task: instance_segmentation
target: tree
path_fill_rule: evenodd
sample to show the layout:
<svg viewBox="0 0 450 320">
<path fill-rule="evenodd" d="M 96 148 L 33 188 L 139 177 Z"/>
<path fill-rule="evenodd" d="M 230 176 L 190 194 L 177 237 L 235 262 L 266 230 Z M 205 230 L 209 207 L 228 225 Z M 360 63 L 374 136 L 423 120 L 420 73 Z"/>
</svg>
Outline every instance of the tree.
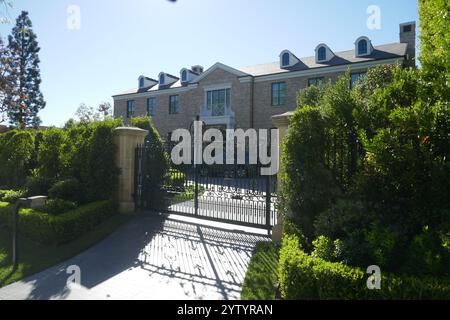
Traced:
<svg viewBox="0 0 450 320">
<path fill-rule="evenodd" d="M 0 0 L 0 23 L 9 23 L 10 19 L 9 18 L 9 9 L 13 7 L 13 1 L 9 0 Z"/>
<path fill-rule="evenodd" d="M 87 123 L 95 121 L 106 120 L 112 118 L 112 110 L 110 102 L 102 102 L 96 109 L 83 103 L 79 107 L 76 112 L 75 115 L 81 123 Z"/>
<path fill-rule="evenodd" d="M 10 93 L 6 97 L 6 103 L 8 107 L 8 115 L 10 122 L 22 128 L 27 127 L 38 127 L 41 121 L 38 116 L 38 112 L 45 107 L 45 102 L 42 94 L 40 90 L 40 85 L 41 81 L 39 65 L 40 61 L 38 54 L 40 50 L 36 36 L 32 29 L 32 23 L 26 11 L 22 11 L 16 22 L 11 34 L 8 39 L 8 47 L 11 57 L 11 63 L 13 79 L 13 87 Z"/>
<path fill-rule="evenodd" d="M 99 120 L 99 116 L 97 112 L 90 106 L 85 105 L 87 104 L 81 103 L 76 112 L 75 115 L 81 123 L 88 123 L 97 120 Z"/>
<path fill-rule="evenodd" d="M 7 108 L 5 103 L 5 99 L 8 93 L 10 93 L 12 89 L 12 71 L 10 62 L 10 58 L 8 49 L 4 45 L 2 40 L 0 36 L 0 123 L 6 120 Z"/>
<path fill-rule="evenodd" d="M 102 116 L 104 121 L 105 120 L 111 118 L 112 118 L 112 108 L 110 103 L 108 102 L 102 102 L 98 107 L 98 111 Z"/>
</svg>

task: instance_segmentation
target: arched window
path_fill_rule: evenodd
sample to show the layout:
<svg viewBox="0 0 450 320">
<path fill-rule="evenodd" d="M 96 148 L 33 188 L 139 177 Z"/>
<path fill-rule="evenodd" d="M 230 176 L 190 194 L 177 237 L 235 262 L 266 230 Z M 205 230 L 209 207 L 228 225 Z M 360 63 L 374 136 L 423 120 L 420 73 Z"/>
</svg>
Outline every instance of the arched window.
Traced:
<svg viewBox="0 0 450 320">
<path fill-rule="evenodd" d="M 364 55 L 368 53 L 368 45 L 367 40 L 363 39 L 358 42 L 358 55 Z"/>
<path fill-rule="evenodd" d="M 326 48 L 322 46 L 318 50 L 318 61 L 322 61 L 326 60 Z"/>
<path fill-rule="evenodd" d="M 139 81 L 139 87 L 142 88 L 144 87 L 144 78 L 140 78 Z"/>
<path fill-rule="evenodd" d="M 182 82 L 186 82 L 187 80 L 187 71 L 185 70 L 182 71 L 182 77 L 181 75 L 182 81 Z"/>
<path fill-rule="evenodd" d="M 282 57 L 282 66 L 289 66 L 290 64 L 290 57 L 289 52 L 288 54 L 287 52 L 283 54 Z"/>
<path fill-rule="evenodd" d="M 165 81 L 165 75 L 163 74 L 161 74 L 160 77 L 159 81 L 160 79 L 160 85 L 163 85 Z"/>
</svg>

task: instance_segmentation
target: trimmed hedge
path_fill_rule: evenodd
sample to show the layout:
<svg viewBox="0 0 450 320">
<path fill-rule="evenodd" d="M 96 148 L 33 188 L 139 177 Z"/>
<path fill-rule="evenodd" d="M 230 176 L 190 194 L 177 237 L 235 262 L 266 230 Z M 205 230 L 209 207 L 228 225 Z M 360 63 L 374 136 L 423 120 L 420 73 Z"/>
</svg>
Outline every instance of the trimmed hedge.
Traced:
<svg viewBox="0 0 450 320">
<path fill-rule="evenodd" d="M 366 285 L 369 275 L 359 268 L 352 267 L 339 263 L 328 262 L 321 259 L 312 257 L 301 250 L 299 238 L 293 235 L 286 235 L 283 240 L 283 244 L 280 252 L 279 271 L 279 279 L 283 298 L 288 299 L 402 299 L 450 299 L 450 279 L 426 277 L 421 278 L 406 276 L 399 277 L 382 273 L 381 290 L 369 290 Z"/>
<path fill-rule="evenodd" d="M 63 244 L 71 241 L 77 238 L 81 235 L 89 231 L 116 212 L 112 201 L 109 200 L 105 201 L 95 202 L 64 213 L 59 215 L 52 215 L 31 209 L 21 209 L 20 213 L 19 226 L 20 231 L 28 236 L 41 243 L 51 245 Z M 0 201 L 0 221 L 10 226 L 12 225 L 12 217 L 14 206 Z"/>
</svg>

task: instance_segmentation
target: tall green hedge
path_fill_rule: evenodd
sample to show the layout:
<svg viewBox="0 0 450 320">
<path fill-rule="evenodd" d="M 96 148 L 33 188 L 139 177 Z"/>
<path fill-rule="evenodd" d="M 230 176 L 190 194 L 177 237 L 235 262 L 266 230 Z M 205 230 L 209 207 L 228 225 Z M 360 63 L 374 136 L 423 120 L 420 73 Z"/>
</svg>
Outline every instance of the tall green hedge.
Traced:
<svg viewBox="0 0 450 320">
<path fill-rule="evenodd" d="M 163 185 L 167 177 L 170 166 L 169 156 L 166 151 L 165 144 L 154 126 L 150 117 L 144 117 L 136 117 L 132 118 L 131 123 L 134 126 L 148 131 L 148 135 L 145 139 L 145 146 L 151 151 L 146 153 L 145 165 L 148 169 L 148 173 L 144 181 L 144 190 L 148 193 L 146 198 L 153 198 L 156 200 L 158 197 L 159 188 Z"/>
<path fill-rule="evenodd" d="M 32 161 L 35 148 L 34 144 L 35 142 L 33 130 L 13 130 L 11 131 L 0 135 L 0 185 L 12 187 L 17 187 L 23 185 L 27 176 L 29 175 L 32 168 Z"/>
<path fill-rule="evenodd" d="M 82 189 L 81 202 L 86 202 L 111 199 L 118 182 L 117 179 L 119 171 L 115 164 L 115 145 L 113 141 L 114 129 L 122 125 L 122 119 L 109 119 L 102 121 L 96 121 L 88 123 L 72 123 L 64 128 L 50 128 L 42 131 L 30 130 L 16 130 L 0 135 L 0 184 L 10 188 L 29 187 L 29 192 L 46 192 L 52 184 L 62 180 L 75 179 L 81 183 Z"/>
<path fill-rule="evenodd" d="M 450 2 L 447 0 L 419 0 L 420 31 L 421 47 L 421 56 L 422 68 L 426 82 L 423 83 L 429 90 L 428 96 L 434 100 L 438 100 L 450 102 L 450 13 Z"/>
</svg>

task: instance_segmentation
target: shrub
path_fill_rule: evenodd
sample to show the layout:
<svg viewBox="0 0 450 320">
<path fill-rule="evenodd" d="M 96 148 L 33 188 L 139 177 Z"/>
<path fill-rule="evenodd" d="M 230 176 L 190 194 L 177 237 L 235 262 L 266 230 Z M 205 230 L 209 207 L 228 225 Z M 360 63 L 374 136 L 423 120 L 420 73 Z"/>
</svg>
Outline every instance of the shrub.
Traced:
<svg viewBox="0 0 450 320">
<path fill-rule="evenodd" d="M 38 176 L 32 176 L 28 177 L 25 184 L 25 188 L 27 191 L 27 196 L 31 196 L 48 195 L 48 192 L 52 184 L 52 180 L 49 179 L 44 177 Z"/>
<path fill-rule="evenodd" d="M 32 132 L 28 130 L 14 130 L 0 135 L 0 183 L 5 184 L 11 187 L 19 187 L 23 186 L 26 177 L 30 171 L 31 163 L 34 151 L 34 136 Z"/>
<path fill-rule="evenodd" d="M 179 190 L 180 190 L 184 189 L 186 180 L 186 174 L 180 171 L 175 169 L 171 169 L 170 172 L 170 178 L 169 185 Z"/>
<path fill-rule="evenodd" d="M 92 129 L 92 135 L 89 140 L 87 160 L 85 164 L 88 173 L 85 177 L 85 192 L 88 201 L 95 201 L 112 199 L 118 183 L 119 170 L 115 163 L 116 151 L 116 147 L 113 140 L 114 133 L 114 129 L 122 124 L 120 120 L 105 120 L 91 123 Z"/>
<path fill-rule="evenodd" d="M 279 199 L 281 208 L 287 216 L 293 218 L 301 227 L 302 231 L 308 239 L 312 239 L 314 235 L 313 223 L 317 215 L 328 207 L 339 192 L 337 188 L 332 175 L 325 165 L 324 153 L 325 143 L 324 129 L 326 122 L 318 108 L 304 107 L 296 110 L 290 121 L 291 126 L 283 143 L 282 163 L 281 182 Z"/>
<path fill-rule="evenodd" d="M 6 190 L 1 198 L 2 201 L 10 203 L 14 203 L 20 198 L 26 197 L 26 190 Z"/>
<path fill-rule="evenodd" d="M 364 228 L 373 221 L 373 215 L 370 210 L 366 208 L 365 204 L 360 201 L 356 201 L 344 199 L 340 199 L 330 206 L 330 208 L 321 212 L 317 217 L 314 224 L 315 228 L 316 236 L 324 235 L 332 239 L 342 238 L 343 239 L 355 230 L 360 230 Z"/>
<path fill-rule="evenodd" d="M 148 134 L 145 140 L 145 145 L 151 152 L 146 152 L 146 158 L 143 160 L 148 169 L 148 174 L 144 181 L 144 189 L 148 193 L 147 197 L 154 197 L 158 195 L 160 187 L 164 184 L 170 167 L 169 156 L 166 151 L 163 141 L 153 124 L 150 117 L 136 117 L 131 119 L 131 124 L 134 126 L 148 131 Z"/>
<path fill-rule="evenodd" d="M 55 128 L 50 128 L 42 132 L 42 137 L 39 144 L 38 155 L 38 159 L 39 175 L 47 179 L 51 180 L 55 180 L 60 177 L 63 166 L 62 157 L 62 150 L 63 146 L 66 141 L 66 134 L 63 129 Z"/>
<path fill-rule="evenodd" d="M 304 250 L 308 250 L 309 248 L 309 244 L 307 240 L 304 236 L 298 225 L 291 219 L 287 217 L 285 217 L 283 222 L 282 233 L 282 237 L 289 236 L 296 236 L 299 241 L 300 247 Z"/>
<path fill-rule="evenodd" d="M 338 239 L 334 240 L 334 241 L 329 238 L 324 236 L 321 236 L 312 242 L 314 249 L 311 256 L 316 258 L 320 258 L 326 261 L 334 262 L 342 260 L 341 258 L 343 247 L 342 241 Z"/>
<path fill-rule="evenodd" d="M 450 271 L 447 266 L 450 266 L 450 249 L 449 251 L 446 235 L 432 230 L 428 227 L 424 227 L 422 233 L 414 237 L 408 248 L 406 262 L 401 270 L 408 274 L 431 275 L 449 275 Z"/>
<path fill-rule="evenodd" d="M 56 245 L 70 242 L 89 231 L 109 217 L 115 214 L 115 207 L 112 201 L 102 201 L 92 203 L 64 213 L 59 215 L 52 215 L 31 209 L 20 209 L 19 228 L 26 235 L 41 243 L 49 245 Z M 12 214 L 14 207 L 5 203 L 0 203 L 0 221 L 12 226 Z"/>
<path fill-rule="evenodd" d="M 55 199 L 60 199 L 75 202 L 79 202 L 81 198 L 82 193 L 82 189 L 81 185 L 77 179 L 71 178 L 73 179 L 69 179 L 57 182 L 50 188 L 49 193 L 50 198 Z"/>
<path fill-rule="evenodd" d="M 68 211 L 73 210 L 77 207 L 76 203 L 70 201 L 59 199 L 50 199 L 46 201 L 45 205 L 38 209 L 38 211 L 41 211 L 50 214 L 54 215 L 58 215 L 64 213 Z"/>
<path fill-rule="evenodd" d="M 447 278 L 415 277 L 404 277 L 400 278 L 396 276 L 382 273 L 381 284 L 381 290 L 369 290 L 366 285 L 369 275 L 359 268 L 348 266 L 342 263 L 327 262 L 322 259 L 309 256 L 299 248 L 299 239 L 294 236 L 284 237 L 280 252 L 279 273 L 279 279 L 283 298 L 288 299 L 450 299 L 450 282 Z"/>
</svg>

